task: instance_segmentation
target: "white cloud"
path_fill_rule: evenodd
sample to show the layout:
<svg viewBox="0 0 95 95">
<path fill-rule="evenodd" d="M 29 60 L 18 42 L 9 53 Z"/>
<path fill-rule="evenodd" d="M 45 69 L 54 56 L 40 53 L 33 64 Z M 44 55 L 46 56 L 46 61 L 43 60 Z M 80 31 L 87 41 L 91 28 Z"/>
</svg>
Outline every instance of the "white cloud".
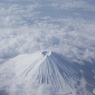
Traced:
<svg viewBox="0 0 95 95">
<path fill-rule="evenodd" d="M 2 3 L 1 5 L 2 7 L 0 9 L 0 15 L 1 13 L 0 18 L 0 23 L 1 21 L 0 26 L 1 28 L 8 27 L 16 27 L 24 25 L 28 25 L 31 21 L 35 19 L 35 18 L 38 13 L 39 12 L 35 12 L 34 9 L 38 7 L 39 7 L 39 5 L 35 3 L 33 4 L 27 4 L 29 5 L 25 4 L 27 5 L 15 4 L 10 4 L 9 2 L 8 6 L 6 3 Z"/>
<path fill-rule="evenodd" d="M 65 0 L 60 1 L 62 2 L 52 3 L 51 6 L 52 6 L 63 9 L 67 9 L 70 10 L 79 8 L 85 10 L 91 11 L 95 11 L 95 7 L 92 5 L 91 5 L 85 1 L 83 0 L 67 0 L 69 1 Z"/>
<path fill-rule="evenodd" d="M 68 57 L 81 60 L 89 60 L 89 58 L 94 58 L 95 56 L 95 48 L 94 43 L 95 39 L 94 37 L 95 33 L 94 30 L 95 30 L 94 26 L 95 24 L 93 23 L 86 23 L 86 21 L 81 21 L 69 20 L 68 18 L 68 22 L 64 20 L 60 23 L 63 23 L 63 27 L 59 25 L 55 24 L 49 24 L 46 22 L 39 22 L 31 26 L 25 26 L 14 29 L 1 29 L 0 31 L 2 31 L 0 34 L 0 41 L 1 39 L 0 48 L 0 56 L 1 58 L 6 57 L 14 56 L 21 53 L 32 53 L 36 51 L 38 51 L 44 49 L 48 49 L 57 51 Z"/>
<path fill-rule="evenodd" d="M 14 3 L 10 1 L 11 2 L 5 3 L 7 2 L 0 3 L 0 75 L 3 74 L 0 78 L 0 89 L 6 85 L 10 88 L 9 89 L 7 88 L 4 90 L 9 91 L 10 91 L 10 95 L 18 95 L 23 92 L 23 95 L 30 95 L 31 92 L 35 95 L 39 94 L 42 95 L 47 95 L 45 94 L 51 95 L 56 93 L 52 93 L 54 89 L 47 89 L 52 87 L 39 86 L 31 87 L 30 83 L 25 84 L 19 80 L 15 80 L 14 76 L 13 78 L 14 73 L 12 69 L 7 65 L 2 66 L 1 63 L 3 63 L 9 59 L 19 54 L 32 53 L 36 51 L 43 50 L 51 50 L 56 51 L 71 59 L 80 63 L 84 60 L 91 62 L 92 62 L 92 59 L 95 59 L 95 43 L 94 45 L 95 39 L 95 24 L 94 19 L 90 21 L 87 19 L 84 20 L 82 17 L 78 17 L 74 18 L 71 14 L 67 17 L 63 15 L 59 12 L 53 17 L 53 10 L 48 12 L 49 14 L 45 14 L 46 9 L 42 9 L 44 5 L 38 2 L 23 4 L 15 2 Z M 63 1 L 52 0 L 52 6 L 57 8 L 58 10 L 71 9 L 73 10 L 77 8 L 81 8 L 85 10 L 87 10 L 94 11 L 95 7 L 89 4 L 85 1 L 79 0 L 78 1 L 74 0 L 61 0 Z M 47 4 L 44 6 L 48 9 L 51 5 L 51 0 L 50 0 L 48 4 L 46 3 Z M 39 92 L 39 93 L 36 93 L 35 88 L 37 88 Z M 24 0 L 19 0 L 22 1 L 26 1 Z M 55 9 L 54 9 L 55 12 L 57 10 Z M 78 13 L 81 14 L 81 13 L 82 12 Z M 27 90 L 24 89 L 28 88 L 27 89 Z M 30 89 L 33 88 L 32 90 Z"/>
</svg>

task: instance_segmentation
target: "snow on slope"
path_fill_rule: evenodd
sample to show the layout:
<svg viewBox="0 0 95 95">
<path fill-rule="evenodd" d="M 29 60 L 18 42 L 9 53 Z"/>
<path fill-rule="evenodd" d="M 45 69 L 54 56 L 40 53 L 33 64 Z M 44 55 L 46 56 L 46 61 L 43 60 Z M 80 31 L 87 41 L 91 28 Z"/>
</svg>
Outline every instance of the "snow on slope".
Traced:
<svg viewBox="0 0 95 95">
<path fill-rule="evenodd" d="M 3 63 L 5 64 L 1 64 L 0 69 L 1 74 L 0 75 L 0 82 L 3 84 L 0 86 L 0 90 L 2 88 L 7 88 L 8 86 L 8 92 L 12 93 L 8 95 L 18 95 L 19 89 L 21 89 L 20 92 L 21 95 L 29 95 L 31 95 L 26 93 L 32 93 L 32 95 L 45 95 L 46 91 L 47 93 L 52 93 L 50 94 L 46 94 L 47 95 L 93 95 L 92 92 L 92 91 L 95 87 L 94 76 L 95 76 L 94 72 L 95 64 L 87 63 L 85 65 L 81 65 L 73 62 L 67 58 L 62 55 L 59 54 L 51 51 L 41 51 L 43 52 L 39 52 L 31 54 L 22 54 L 15 57 L 6 62 Z M 35 93 L 33 91 L 34 89 Z M 14 87 L 15 84 L 15 89 Z M 12 89 L 14 88 L 15 90 Z M 29 92 L 28 90 L 29 88 Z"/>
<path fill-rule="evenodd" d="M 71 62 L 67 59 L 61 55 L 51 51 L 47 52 L 49 51 L 45 51 L 41 52 L 28 55 L 27 54 L 25 55 L 21 55 L 13 59 L 14 63 L 15 61 L 16 67 L 16 76 L 26 80 L 29 81 L 36 82 L 38 84 L 45 84 L 54 85 L 52 86 L 58 89 L 64 89 L 64 90 L 68 88 L 76 88 L 78 80 L 82 77 L 81 76 L 80 70 L 77 69 L 72 62 Z"/>
</svg>

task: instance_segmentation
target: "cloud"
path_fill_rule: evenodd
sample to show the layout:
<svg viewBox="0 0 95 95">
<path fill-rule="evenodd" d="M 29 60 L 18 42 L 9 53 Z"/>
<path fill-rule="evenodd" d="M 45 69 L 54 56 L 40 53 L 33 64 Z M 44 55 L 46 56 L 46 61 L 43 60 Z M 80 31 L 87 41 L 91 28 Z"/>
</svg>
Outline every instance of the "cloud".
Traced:
<svg viewBox="0 0 95 95">
<path fill-rule="evenodd" d="M 76 62 L 84 64 L 83 63 L 84 59 L 88 62 L 93 63 L 93 59 L 95 59 L 95 23 L 94 19 L 88 20 L 87 18 L 83 18 L 84 14 L 82 14 L 82 12 L 78 12 L 77 16 L 74 16 L 71 14 L 73 9 L 74 12 L 72 13 L 76 13 L 74 10 L 77 9 L 81 9 L 80 11 L 83 9 L 85 11 L 92 11 L 94 12 L 95 7 L 92 5 L 83 0 L 77 0 L 79 1 L 73 0 L 63 0 L 59 2 L 56 0 L 50 0 L 31 2 L 26 2 L 31 0 L 18 0 L 18 2 L 14 2 L 15 0 L 10 1 L 12 0 L 7 1 L 7 3 L 3 0 L 1 4 L 1 0 L 0 2 L 0 90 L 1 88 L 0 93 L 10 93 L 10 95 L 17 95 L 21 94 L 26 95 L 30 95 L 30 93 L 34 93 L 31 95 L 36 95 L 40 93 L 40 95 L 56 95 L 56 91 L 51 86 L 39 85 L 35 85 L 30 83 L 26 83 L 23 81 L 14 77 L 14 70 L 15 69 L 10 67 L 12 66 L 14 67 L 13 64 L 9 65 L 7 64 L 8 60 L 20 54 L 30 54 L 37 51 L 44 50 L 52 50 L 60 53 Z M 68 10 L 70 10 L 67 15 L 65 15 Z M 87 12 L 87 15 L 90 16 L 89 12 Z M 57 95 L 64 95 L 60 93 L 59 93 Z M 90 14 L 93 15 L 89 18 L 93 17 L 94 18 L 94 15 Z M 38 93 L 34 90 L 37 89 Z M 24 2 L 22 4 L 22 1 L 26 1 Z M 78 16 L 81 14 L 83 16 Z M 84 83 L 86 82 L 83 79 Z M 81 87 L 77 89 L 81 89 Z M 65 9 L 66 11 L 63 10 Z"/>
<path fill-rule="evenodd" d="M 9 4 L 3 3 L 1 3 L 2 8 L 1 6 L 0 11 L 0 15 L 1 13 L 0 18 L 0 23 L 1 21 L 0 26 L 1 28 L 10 27 L 18 27 L 19 26 L 31 24 L 31 21 L 35 19 L 36 16 L 34 16 L 38 14 L 38 12 L 36 12 L 33 10 L 37 8 L 38 6 L 39 8 L 39 5 L 34 3 L 35 4 L 27 4 L 29 5 L 25 4 L 27 5 L 15 4 L 7 3 Z"/>
<path fill-rule="evenodd" d="M 5 2 L 0 3 L 0 28 L 6 28 L 4 27 L 11 28 L 9 27 L 14 28 L 16 28 L 22 26 L 27 26 L 32 25 L 38 21 L 41 21 L 48 22 L 52 23 L 53 19 L 59 19 L 57 18 L 63 19 L 63 17 L 74 18 L 79 18 L 77 17 L 90 19 L 92 18 L 93 19 L 92 15 L 89 14 L 94 14 L 94 11 L 95 7 L 92 5 L 91 5 L 85 1 L 81 0 L 78 1 L 74 0 L 73 1 L 71 0 L 68 1 L 64 0 L 60 2 L 52 0 L 53 1 L 47 1 L 47 0 L 43 2 L 40 2 L 39 0 L 35 2 L 33 1 L 27 1 L 27 0 L 22 3 L 21 1 L 16 2 L 14 1 L 7 1 L 7 3 Z M 64 9 L 68 10 L 70 11 L 65 11 Z M 89 11 L 88 13 L 85 11 Z M 81 9 L 81 13 L 80 11 Z"/>
<path fill-rule="evenodd" d="M 6 29 L 1 33 L 0 34 L 0 39 L 2 43 L 0 43 L 0 58 L 2 59 L 1 62 L 3 64 L 0 64 L 0 89 L 2 93 L 7 93 L 10 95 L 20 95 L 18 94 L 28 95 L 32 94 L 33 95 L 62 95 L 66 94 L 62 92 L 57 92 L 52 86 L 40 85 L 42 86 L 38 85 L 28 82 L 26 82 L 15 77 L 14 69 L 15 71 L 14 64 L 11 62 L 7 60 L 10 59 L 15 56 L 19 54 L 32 53 L 41 50 L 45 49 L 49 50 L 53 50 L 61 53 L 65 56 L 72 58 L 75 60 L 86 60 L 90 61 L 91 59 L 95 57 L 95 46 L 90 46 L 93 45 L 92 39 L 90 35 L 86 38 L 86 34 L 84 30 L 84 36 L 81 35 L 80 30 L 74 31 L 69 24 L 64 31 L 64 28 L 59 28 L 53 25 L 52 26 L 56 28 L 54 30 L 52 29 L 51 25 L 46 24 L 45 26 L 45 23 L 40 23 L 40 25 L 38 24 L 39 27 L 37 29 L 37 26 L 29 27 L 24 27 L 19 28 L 13 32 L 13 30 L 11 30 L 8 32 L 5 31 Z M 83 95 L 88 95 L 86 94 L 88 93 L 85 89 L 85 80 L 82 80 L 83 83 L 78 87 L 78 89 L 80 92 L 72 91 L 76 94 L 74 95 L 78 95 L 75 93 L 79 93 Z M 88 94 L 89 95 L 91 95 L 91 93 Z M 83 27 L 83 26 L 84 25 L 80 26 Z M 80 93 L 81 91 L 83 93 Z M 70 31 L 68 30 L 71 29 Z M 83 84 L 84 82 L 84 86 Z M 20 31 L 22 32 L 19 32 Z"/>
<path fill-rule="evenodd" d="M 94 40 L 95 42 L 94 34 L 95 36 L 94 30 L 95 30 L 94 26 L 95 24 L 93 23 L 88 23 L 85 21 L 72 20 L 68 19 L 69 20 L 64 20 L 60 23 L 63 23 L 63 27 L 59 26 L 61 25 L 50 23 L 52 24 L 45 22 L 38 22 L 32 26 L 26 26 L 20 27 L 13 29 L 9 28 L 1 29 L 0 31 L 2 31 L 0 34 L 0 41 L 1 39 L 0 46 L 0 56 L 1 58 L 5 58 L 15 56 L 19 54 L 26 53 L 32 53 L 36 51 L 47 49 L 49 50 L 53 50 L 57 51 L 70 58 L 81 60 L 88 60 L 95 57 L 95 49 Z M 90 34 L 89 32 L 90 30 Z"/>
<path fill-rule="evenodd" d="M 90 11 L 88 10 L 93 11 L 95 10 L 95 7 L 92 5 L 91 5 L 87 2 L 83 0 L 67 0 L 69 1 L 63 0 L 63 1 L 55 3 L 53 3 L 50 5 L 58 8 L 63 9 L 71 10 L 79 8 L 85 10 L 87 10 Z"/>
</svg>

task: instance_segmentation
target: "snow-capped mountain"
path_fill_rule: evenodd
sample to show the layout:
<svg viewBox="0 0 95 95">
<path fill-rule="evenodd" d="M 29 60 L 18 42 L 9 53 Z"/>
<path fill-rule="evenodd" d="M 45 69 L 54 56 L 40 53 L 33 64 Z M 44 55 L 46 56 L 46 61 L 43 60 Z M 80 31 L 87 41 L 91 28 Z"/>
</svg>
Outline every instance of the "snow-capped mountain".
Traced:
<svg viewBox="0 0 95 95">
<path fill-rule="evenodd" d="M 70 87 L 75 88 L 78 81 L 81 77 L 81 74 L 77 67 L 74 66 L 74 64 L 64 57 L 56 53 L 51 51 L 47 52 L 48 51 L 44 51 L 40 53 L 35 53 L 29 56 L 30 55 L 19 56 L 19 58 L 20 58 L 18 62 L 16 62 L 16 75 L 19 77 L 26 79 L 28 81 L 33 81 L 39 83 L 37 84 L 41 84 L 43 83 L 53 85 L 55 87 L 59 88 L 63 88 L 63 89 L 70 86 Z M 22 60 L 21 58 L 22 56 Z"/>
<path fill-rule="evenodd" d="M 42 52 L 38 52 L 31 54 L 25 54 L 19 55 L 13 58 L 7 62 L 7 63 L 10 68 L 14 66 L 14 70 L 13 70 L 15 74 L 14 77 L 16 80 L 19 79 L 22 81 L 24 80 L 26 84 L 30 83 L 34 83 L 36 85 L 44 85 L 48 86 L 48 85 L 55 89 L 55 90 L 51 92 L 56 92 L 54 91 L 60 92 L 61 90 L 61 94 L 56 93 L 58 94 L 55 95 L 93 95 L 93 90 L 95 87 L 95 66 L 94 62 L 93 64 L 85 62 L 84 62 L 85 64 L 84 65 L 80 65 L 80 64 L 74 62 L 60 54 L 52 51 L 40 51 Z M 43 91 L 41 95 L 45 95 L 43 93 Z M 52 95 L 54 94 L 50 94 L 48 95 Z"/>
<path fill-rule="evenodd" d="M 93 76 L 94 77 L 93 73 L 91 72 L 92 68 L 90 68 L 91 64 L 87 69 L 87 64 L 85 65 L 80 65 L 71 61 L 71 60 L 67 58 L 60 54 L 56 53 L 52 51 L 43 51 L 41 52 L 34 53 L 32 54 L 28 54 L 20 55 L 12 59 L 13 62 L 15 62 L 15 67 L 16 77 L 18 77 L 27 81 L 33 82 L 40 85 L 43 84 L 47 85 L 51 85 L 55 88 L 59 90 L 61 89 L 62 90 L 65 92 L 67 92 L 69 91 L 73 93 L 72 91 L 73 89 L 80 90 L 76 93 L 83 93 L 83 91 L 79 91 L 83 88 L 87 86 L 89 91 L 91 92 L 91 91 L 94 87 L 94 85 L 90 82 L 94 80 Z M 89 77 L 89 80 L 88 78 L 86 77 Z M 86 73 L 89 72 L 88 74 Z M 77 94 L 80 95 L 82 94 Z M 86 79 L 87 78 L 87 81 Z"/>
</svg>

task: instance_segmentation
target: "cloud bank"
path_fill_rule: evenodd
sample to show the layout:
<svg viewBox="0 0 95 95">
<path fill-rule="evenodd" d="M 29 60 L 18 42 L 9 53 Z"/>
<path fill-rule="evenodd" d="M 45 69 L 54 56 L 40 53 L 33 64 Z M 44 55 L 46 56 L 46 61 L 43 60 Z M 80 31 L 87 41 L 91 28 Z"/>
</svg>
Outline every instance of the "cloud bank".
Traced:
<svg viewBox="0 0 95 95">
<path fill-rule="evenodd" d="M 36 95 L 40 93 L 40 95 L 56 95 L 56 91 L 51 86 L 47 86 L 43 85 L 42 86 L 36 85 L 29 83 L 25 83 L 25 82 L 14 77 L 15 76 L 14 71 L 14 70 L 10 67 L 15 65 L 14 64 L 8 65 L 7 62 L 10 59 L 20 54 L 29 54 L 42 50 L 52 50 L 58 52 L 74 61 L 79 63 L 84 64 L 83 62 L 84 60 L 88 62 L 92 63 L 95 58 L 95 15 L 95 10 L 94 3 L 83 0 L 63 0 L 59 2 L 60 1 L 54 0 L 39 0 L 35 1 L 31 0 L 10 0 L 4 1 L 6 0 L 1 0 L 0 3 L 0 93 L 8 93 L 11 95 L 21 95 L 19 94 L 26 95 L 30 95 L 30 93 L 34 93 L 31 95 Z M 63 95 L 60 91 L 57 95 Z M 88 91 L 87 93 L 86 93 L 82 95 L 87 95 Z M 34 90 L 37 89 L 38 93 Z M 2 90 L 5 89 L 5 91 Z M 84 82 L 85 84 L 85 79 Z"/>
<path fill-rule="evenodd" d="M 82 60 L 89 60 L 93 58 L 94 60 L 95 56 L 95 47 L 94 43 L 95 39 L 94 37 L 95 35 L 94 31 L 95 31 L 94 25 L 95 25 L 93 22 L 92 24 L 85 22 L 78 21 L 80 22 L 78 22 L 74 20 L 71 20 L 70 23 L 66 21 L 66 24 L 63 18 L 63 22 L 61 22 L 65 25 L 63 27 L 59 27 L 61 26 L 57 24 L 56 25 L 51 23 L 51 24 L 44 22 L 38 22 L 32 26 L 25 26 L 14 29 L 9 28 L 1 29 L 0 36 L 0 56 L 1 59 L 4 58 L 15 56 L 19 54 L 28 53 L 32 53 L 36 51 L 43 50 L 54 50 L 61 53 L 66 56 L 70 58 L 72 58 Z"/>
</svg>

